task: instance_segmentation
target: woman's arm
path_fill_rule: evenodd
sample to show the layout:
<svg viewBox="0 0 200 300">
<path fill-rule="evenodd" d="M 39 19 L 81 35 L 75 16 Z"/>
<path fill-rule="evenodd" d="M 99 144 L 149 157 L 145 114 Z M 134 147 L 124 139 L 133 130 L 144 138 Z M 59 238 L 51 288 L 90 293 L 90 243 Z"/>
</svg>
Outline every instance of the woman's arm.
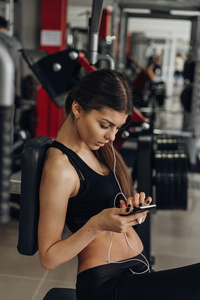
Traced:
<svg viewBox="0 0 200 300">
<path fill-rule="evenodd" d="M 68 161 L 61 159 L 52 159 L 54 160 L 47 161 L 44 167 L 40 187 L 40 213 L 38 231 L 39 253 L 42 266 L 47 269 L 53 269 L 59 265 L 69 260 L 75 256 L 93 240 L 98 233 L 91 229 L 90 221 L 75 234 L 65 240 L 61 240 L 63 230 L 65 223 L 68 201 L 69 197 L 73 195 L 80 183 L 76 172 Z"/>
<path fill-rule="evenodd" d="M 40 212 L 38 232 L 39 250 L 41 265 L 47 269 L 52 270 L 76 256 L 99 234 L 104 231 L 123 232 L 126 228 L 137 224 L 137 214 L 128 216 L 127 207 L 106 209 L 93 217 L 80 229 L 70 237 L 64 240 L 61 239 L 62 234 L 66 218 L 68 200 L 77 190 L 77 186 L 80 185 L 78 175 L 70 163 L 63 162 L 63 160 L 57 160 L 50 164 L 47 162 L 44 168 L 41 182 L 40 193 Z M 146 212 L 139 215 L 146 215 Z"/>
</svg>

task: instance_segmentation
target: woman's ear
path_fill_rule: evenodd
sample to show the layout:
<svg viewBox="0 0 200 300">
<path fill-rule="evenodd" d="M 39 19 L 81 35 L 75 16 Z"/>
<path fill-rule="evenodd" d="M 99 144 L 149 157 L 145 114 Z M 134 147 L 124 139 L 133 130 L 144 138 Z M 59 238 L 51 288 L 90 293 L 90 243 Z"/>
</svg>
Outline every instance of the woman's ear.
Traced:
<svg viewBox="0 0 200 300">
<path fill-rule="evenodd" d="M 72 104 L 72 111 L 75 117 L 78 118 L 79 118 L 81 113 L 82 109 L 79 103 L 75 100 Z"/>
</svg>

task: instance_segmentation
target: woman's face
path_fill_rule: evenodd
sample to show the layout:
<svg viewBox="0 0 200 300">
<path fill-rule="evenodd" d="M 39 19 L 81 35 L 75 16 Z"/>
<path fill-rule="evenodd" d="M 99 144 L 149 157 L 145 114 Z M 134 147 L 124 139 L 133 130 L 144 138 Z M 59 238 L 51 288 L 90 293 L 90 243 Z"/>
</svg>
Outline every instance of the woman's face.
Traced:
<svg viewBox="0 0 200 300">
<path fill-rule="evenodd" d="M 77 129 L 80 137 L 85 144 L 92 150 L 97 150 L 104 145 L 110 141 L 114 141 L 116 134 L 120 128 L 126 121 L 128 115 L 122 112 L 119 112 L 113 109 L 105 107 L 100 110 L 92 110 L 89 112 L 84 112 L 82 109 L 79 118 L 77 121 Z"/>
</svg>

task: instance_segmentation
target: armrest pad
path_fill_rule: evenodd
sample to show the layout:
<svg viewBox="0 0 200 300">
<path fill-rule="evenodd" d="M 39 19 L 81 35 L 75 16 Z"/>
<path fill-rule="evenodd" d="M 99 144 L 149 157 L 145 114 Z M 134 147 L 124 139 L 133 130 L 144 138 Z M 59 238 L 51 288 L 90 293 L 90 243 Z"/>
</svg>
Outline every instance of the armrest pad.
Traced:
<svg viewBox="0 0 200 300">
<path fill-rule="evenodd" d="M 21 189 L 20 209 L 19 220 L 19 231 L 18 244 L 17 248 L 19 253 L 25 255 L 33 255 L 37 252 L 38 248 L 38 238 L 37 233 L 38 229 L 39 209 L 39 191 L 40 183 L 42 172 L 46 151 L 51 143 L 52 143 L 52 139 L 46 136 L 38 136 L 27 142 L 24 147 L 22 153 L 22 166 Z"/>
</svg>

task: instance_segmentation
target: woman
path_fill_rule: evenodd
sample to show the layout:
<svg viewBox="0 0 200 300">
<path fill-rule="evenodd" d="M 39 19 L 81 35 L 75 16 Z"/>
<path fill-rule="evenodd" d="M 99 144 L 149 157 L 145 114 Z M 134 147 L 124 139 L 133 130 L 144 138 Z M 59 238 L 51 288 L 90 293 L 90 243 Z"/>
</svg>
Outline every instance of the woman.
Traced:
<svg viewBox="0 0 200 300">
<path fill-rule="evenodd" d="M 52 146 L 48 149 L 41 182 L 40 193 L 40 212 L 38 236 L 39 240 L 39 250 L 41 263 L 44 268 L 51 270 L 78 255 L 77 299 L 140 299 L 154 292 L 159 276 L 155 277 L 145 257 L 142 243 L 132 226 L 138 224 L 139 217 L 143 223 L 148 212 L 131 214 L 133 207 L 143 206 L 151 203 L 151 197 L 146 198 L 144 193 L 133 193 L 133 186 L 125 165 L 119 154 L 115 153 L 112 144 L 118 131 L 127 121 L 128 116 L 132 116 L 133 110 L 132 94 L 121 74 L 111 70 L 98 70 L 84 77 L 74 90 L 70 92 L 66 100 L 66 118 Z M 61 236 L 65 222 L 73 233 L 69 238 L 62 240 Z M 170 277 L 174 283 L 173 271 L 170 271 Z M 173 299 L 165 298 L 165 292 L 162 299 Z M 197 269 L 200 276 L 199 265 Z M 148 286 L 149 290 L 143 287 Z M 155 297 L 151 299 L 161 299 Z"/>
</svg>

